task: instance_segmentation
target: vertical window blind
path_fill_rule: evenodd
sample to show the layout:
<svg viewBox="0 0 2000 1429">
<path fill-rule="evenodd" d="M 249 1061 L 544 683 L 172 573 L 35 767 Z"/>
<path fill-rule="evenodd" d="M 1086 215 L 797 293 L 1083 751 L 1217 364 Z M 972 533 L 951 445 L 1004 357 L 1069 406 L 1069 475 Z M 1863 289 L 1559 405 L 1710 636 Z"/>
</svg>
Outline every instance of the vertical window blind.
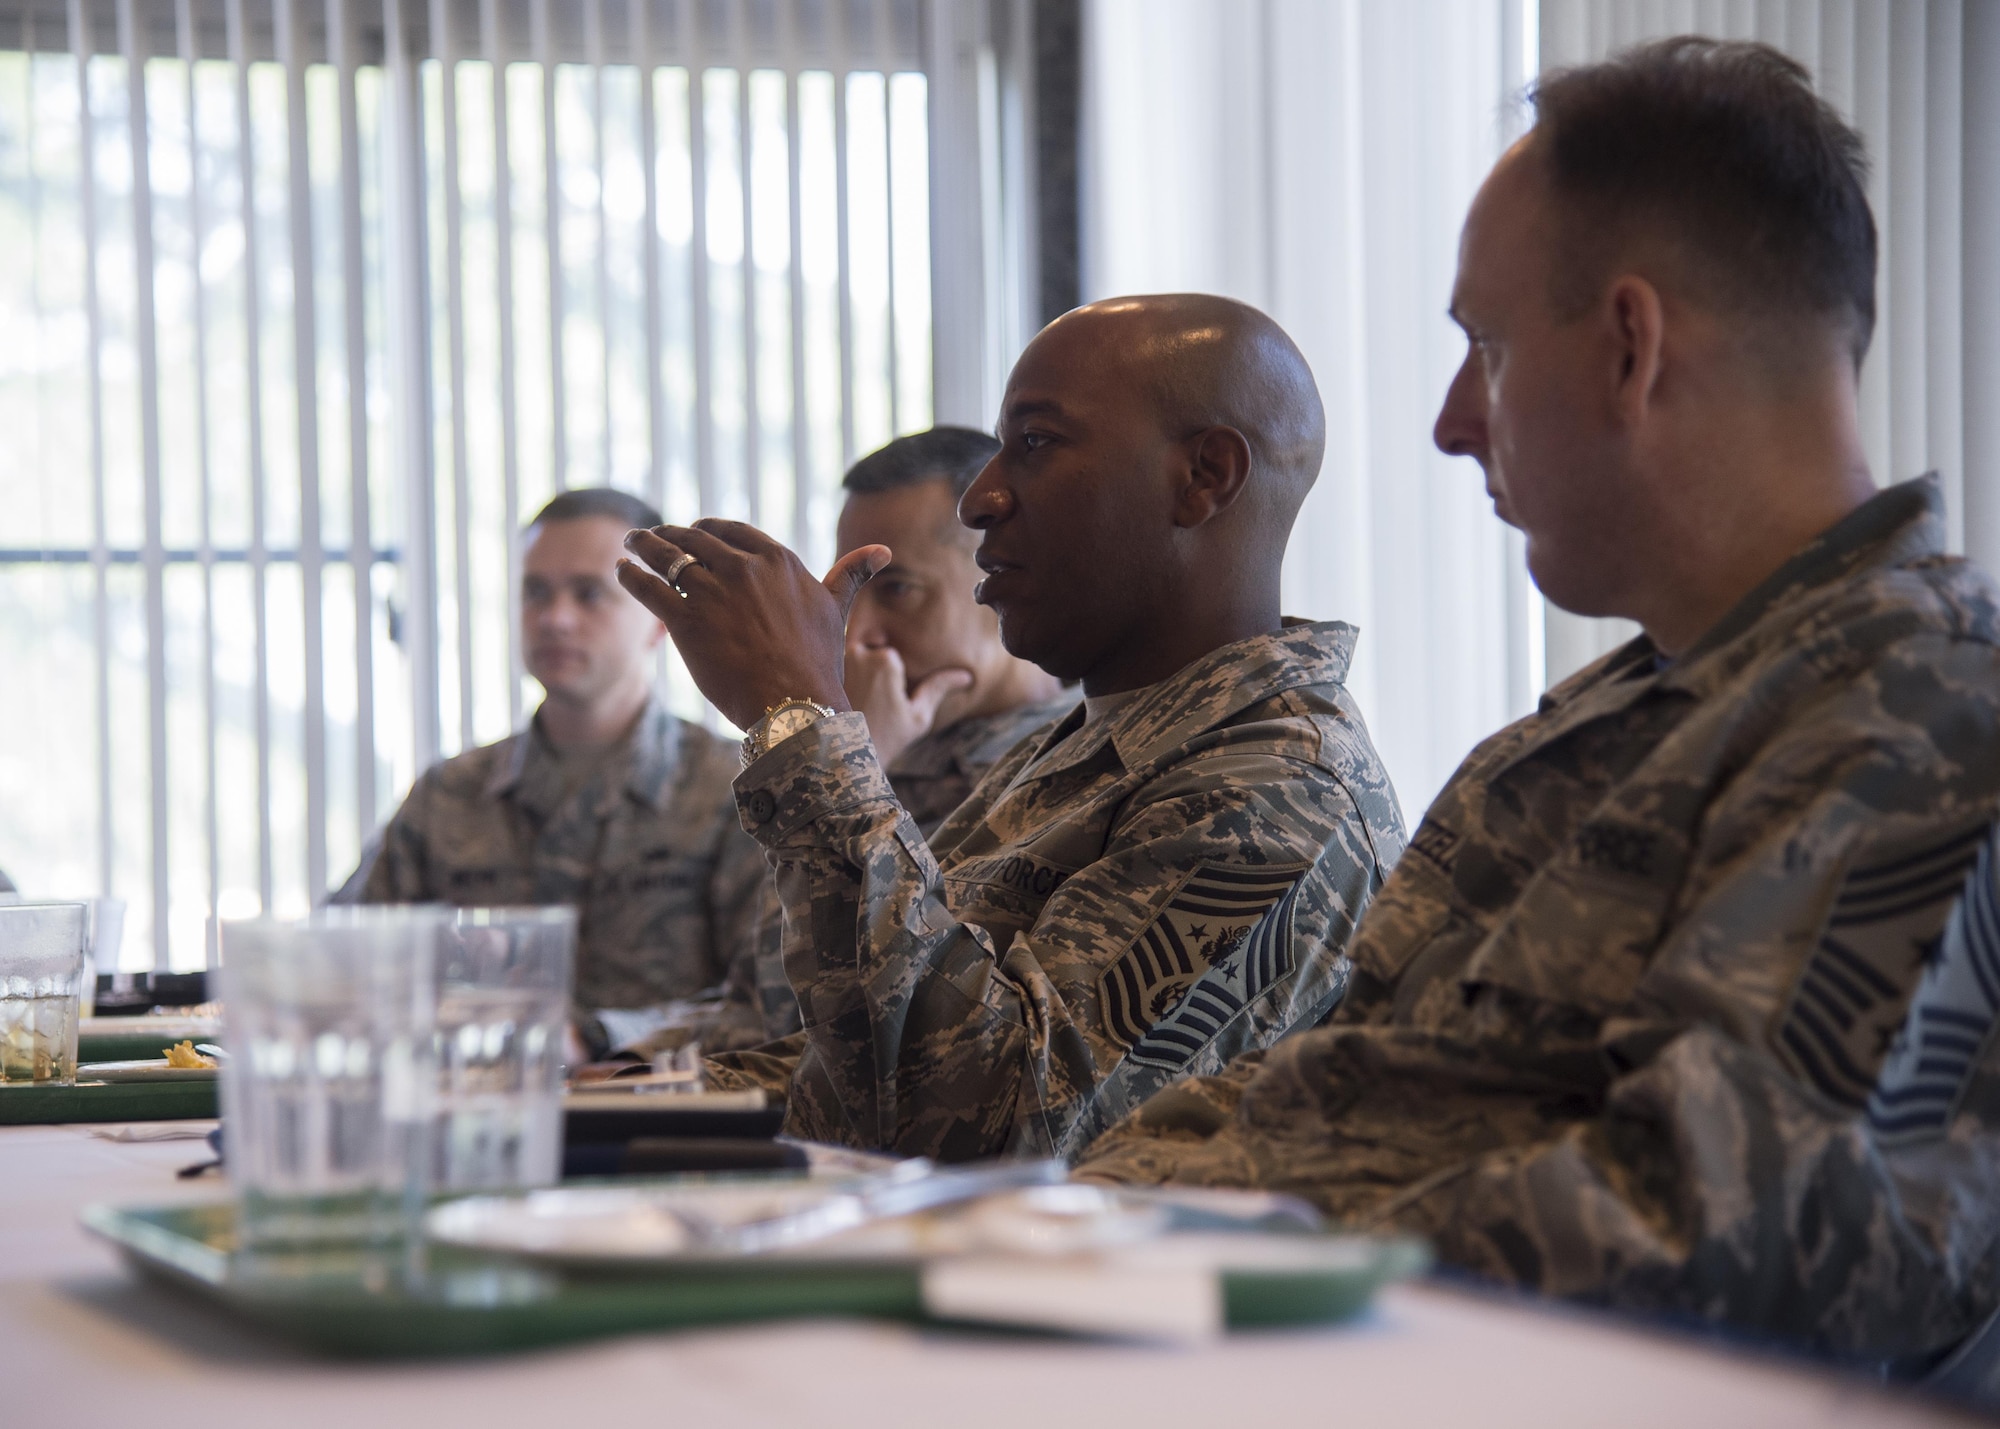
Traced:
<svg viewBox="0 0 2000 1429">
<path fill-rule="evenodd" d="M 933 419 L 933 270 L 981 272 L 981 253 L 934 253 L 932 133 L 976 133 L 979 84 L 931 85 L 939 0 L 51 0 L 0 10 L 0 311 L 0 512 L 0 752 L 10 874 L 34 893 L 108 891 L 128 898 L 126 965 L 200 966 L 215 918 L 300 911 L 340 880 L 415 773 L 435 758 L 505 734 L 529 705 L 514 620 L 517 527 L 557 489 L 608 483 L 646 495 L 676 521 L 710 514 L 756 521 L 820 564 L 830 559 L 838 477 L 856 454 Z M 684 673 L 666 667 L 663 687 L 682 714 L 705 713 Z M 984 350 L 972 323 L 947 339 Z"/>
</svg>

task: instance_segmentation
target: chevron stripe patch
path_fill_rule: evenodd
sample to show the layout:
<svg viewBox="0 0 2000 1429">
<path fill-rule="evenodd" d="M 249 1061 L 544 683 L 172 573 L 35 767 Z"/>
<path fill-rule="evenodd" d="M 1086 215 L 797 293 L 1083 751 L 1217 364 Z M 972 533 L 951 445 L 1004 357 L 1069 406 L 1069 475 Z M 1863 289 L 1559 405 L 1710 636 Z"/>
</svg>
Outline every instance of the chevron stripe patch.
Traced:
<svg viewBox="0 0 2000 1429">
<path fill-rule="evenodd" d="M 1937 1135 L 1946 1128 L 2000 1017 L 2000 859 L 1995 859 L 2000 833 L 1980 849 L 1974 869 L 1919 982 L 1903 1027 L 1891 1045 L 1867 1104 L 1868 1118 L 1879 1139 L 1893 1145 Z"/>
<path fill-rule="evenodd" d="M 1100 976 L 1099 990 L 1107 1032 L 1136 1060 L 1173 1069 L 1184 1065 L 1259 993 L 1291 972 L 1295 964 L 1291 918 L 1305 868 L 1200 868 L 1194 873 L 1120 959 Z"/>
<path fill-rule="evenodd" d="M 1802 972 L 1775 1033 L 1776 1050 L 1798 1076 L 1836 1103 L 1858 1111 L 1873 1107 L 1882 1077 L 1918 1015 L 1918 986 L 1938 964 L 1968 871 L 1991 854 L 1982 847 L 1987 828 L 1969 830 L 1920 852 L 1849 873 L 1818 944 Z"/>
</svg>

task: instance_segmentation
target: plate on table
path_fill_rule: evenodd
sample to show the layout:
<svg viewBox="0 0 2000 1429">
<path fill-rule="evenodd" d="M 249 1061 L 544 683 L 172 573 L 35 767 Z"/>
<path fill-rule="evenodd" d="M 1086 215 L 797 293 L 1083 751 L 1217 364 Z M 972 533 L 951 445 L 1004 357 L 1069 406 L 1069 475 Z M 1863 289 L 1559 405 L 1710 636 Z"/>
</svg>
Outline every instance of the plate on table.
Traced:
<svg viewBox="0 0 2000 1429">
<path fill-rule="evenodd" d="M 744 1260 L 750 1258 L 914 1263 L 937 1257 L 995 1254 L 1045 1259 L 1127 1252 L 1142 1245 L 1228 1239 L 1259 1265 L 1270 1257 L 1351 1268 L 1357 1255 L 1366 1260 L 1379 1242 L 1309 1230 L 1318 1220 L 1286 1198 L 1250 1192 L 1117 1189 L 1064 1181 L 1025 1185 L 911 1213 L 848 1221 L 856 1198 L 896 1181 L 908 1186 L 925 1175 L 927 1163 L 909 1162 L 878 1175 L 821 1179 L 756 1177 L 632 1186 L 583 1186 L 464 1198 L 435 1207 L 425 1218 L 424 1231 L 432 1241 L 582 1269 Z M 729 1244 L 737 1231 L 769 1227 L 782 1218 L 812 1222 L 801 1231 L 774 1238 L 762 1249 L 749 1252 Z"/>
<path fill-rule="evenodd" d="M 917 1297 L 927 1318 L 1060 1332 L 1191 1342 L 1249 1325 L 1326 1322 L 1358 1312 L 1382 1283 L 1421 1272 L 1429 1260 L 1424 1246 L 1411 1240 L 1327 1233 L 1309 1210 L 1278 1196 L 1210 1191 L 1128 1190 L 1068 1182 L 1024 1185 L 910 1214 L 847 1221 L 837 1211 L 880 1177 L 845 1185 L 775 1180 L 562 1189 L 460 1200 L 431 1209 L 423 1225 L 432 1243 L 537 1263 L 563 1272 L 675 1277 L 696 1274 L 902 1273 L 914 1277 Z M 803 1235 L 768 1228 L 805 1224 Z"/>
<path fill-rule="evenodd" d="M 142 1060 L 100 1062 L 80 1064 L 76 1075 L 79 1082 L 213 1082 L 219 1074 L 219 1067 L 172 1067 L 165 1058 Z"/>
</svg>

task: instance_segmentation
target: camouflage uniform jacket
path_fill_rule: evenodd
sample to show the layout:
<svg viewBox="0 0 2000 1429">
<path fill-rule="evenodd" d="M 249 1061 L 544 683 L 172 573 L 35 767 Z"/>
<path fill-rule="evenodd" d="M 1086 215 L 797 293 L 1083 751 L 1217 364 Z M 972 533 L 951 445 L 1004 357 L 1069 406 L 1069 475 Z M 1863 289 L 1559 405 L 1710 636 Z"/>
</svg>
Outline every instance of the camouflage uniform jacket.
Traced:
<svg viewBox="0 0 2000 1429">
<path fill-rule="evenodd" d="M 1302 624 L 1219 648 L 1095 723 L 1082 708 L 1002 760 L 928 844 L 893 795 L 857 713 L 831 717 L 774 748 L 736 780 L 742 818 L 769 850 L 785 912 L 784 967 L 801 1005 L 805 1028 L 792 1043 L 789 1130 L 805 1136 L 940 1158 L 1068 1153 L 1176 1075 L 1220 1068 L 1230 1056 L 1322 1019 L 1339 998 L 1347 970 L 1340 948 L 1402 846 L 1401 820 L 1385 773 L 1342 681 L 1353 646 L 1352 627 Z"/>
<path fill-rule="evenodd" d="M 1951 1344 L 1993 1306 L 2000 1263 L 2000 1077 L 1989 1002 L 1959 1009 L 1914 996 L 2000 791 L 2000 591 L 1978 570 L 1944 555 L 1941 498 L 1929 478 L 1884 491 L 1805 548 L 1679 659 L 1664 665 L 1643 636 L 1552 690 L 1537 713 L 1484 742 L 1443 790 L 1347 950 L 1355 964 L 1346 1001 L 1329 1023 L 1208 1080 L 1175 1086 L 1087 1151 L 1082 1172 L 1092 1178 L 1268 1186 L 1308 1196 L 1338 1218 L 1427 1233 L 1445 1260 L 1510 1283 L 1627 1308 L 1710 1318 L 1870 1358 L 1922 1357 Z M 1910 1064 L 1908 1050 L 1936 1031 L 1951 1045 Z"/>
<path fill-rule="evenodd" d="M 992 714 L 966 718 L 916 739 L 886 769 L 892 792 L 927 838 L 966 800 L 989 769 L 1027 737 L 1070 712 L 1081 699 L 1075 691 L 1065 691 L 1050 700 Z"/>
<path fill-rule="evenodd" d="M 1071 711 L 1079 698 L 1067 692 L 1053 700 L 995 714 L 964 719 L 916 740 L 888 767 L 891 793 L 916 822 L 920 833 L 928 839 L 947 816 L 964 801 L 988 770 L 1026 737 Z M 729 974 L 727 996 L 740 1004 L 756 1004 L 763 1038 L 775 1040 L 793 1036 L 802 1026 L 798 1002 L 785 976 L 781 949 L 782 907 L 767 880 L 766 924 L 754 947 L 743 949 Z M 789 1079 L 789 1066 L 775 1073 L 767 1089 L 782 1094 Z M 750 1046 L 740 1038 L 728 1046 Z M 724 1045 L 710 1041 L 711 1049 L 722 1050 Z"/>
<path fill-rule="evenodd" d="M 443 761 L 423 774 L 335 901 L 384 902 L 437 901 L 455 905 L 570 904 L 580 913 L 574 1000 L 585 1010 L 650 1008 L 695 997 L 718 987 L 740 941 L 753 937 L 767 873 L 758 847 L 738 829 L 728 786 L 740 763 L 735 744 L 675 717 L 654 701 L 641 716 L 628 742 L 566 796 L 559 762 L 536 724 L 508 738 Z"/>
</svg>

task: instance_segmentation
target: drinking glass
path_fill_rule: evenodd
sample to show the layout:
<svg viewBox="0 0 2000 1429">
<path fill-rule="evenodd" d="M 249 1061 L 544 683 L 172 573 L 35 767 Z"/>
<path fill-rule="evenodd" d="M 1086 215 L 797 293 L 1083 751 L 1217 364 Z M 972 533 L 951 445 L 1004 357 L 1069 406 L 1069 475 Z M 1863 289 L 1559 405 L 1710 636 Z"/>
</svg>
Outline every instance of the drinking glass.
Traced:
<svg viewBox="0 0 2000 1429">
<path fill-rule="evenodd" d="M 434 1055 L 438 1078 L 438 1119 L 434 1138 L 433 1187 L 440 1191 L 509 1190 L 553 1184 L 560 1175 L 563 1130 L 562 1063 L 576 933 L 576 912 L 568 907 L 461 908 L 444 928 L 439 947 L 438 1008 Z"/>
<path fill-rule="evenodd" d="M 88 1018 L 93 1014 L 98 978 L 106 974 L 117 975 L 126 902 L 117 897 L 96 897 L 86 900 L 89 911 L 89 958 L 81 984 L 81 1016 Z"/>
<path fill-rule="evenodd" d="M 227 1058 L 221 1080 L 227 1162 L 239 1202 L 239 1236 L 250 1247 L 393 1241 L 408 1235 L 429 1186 L 429 1139 L 437 1101 L 433 1038 L 439 934 L 450 912 L 434 907 L 336 907 L 296 919 L 224 923 L 221 973 Z"/>
<path fill-rule="evenodd" d="M 74 1084 L 76 1068 L 79 1006 L 88 946 L 88 906 L 80 902 L 18 902 L 0 905 L 0 1086 Z"/>
</svg>

